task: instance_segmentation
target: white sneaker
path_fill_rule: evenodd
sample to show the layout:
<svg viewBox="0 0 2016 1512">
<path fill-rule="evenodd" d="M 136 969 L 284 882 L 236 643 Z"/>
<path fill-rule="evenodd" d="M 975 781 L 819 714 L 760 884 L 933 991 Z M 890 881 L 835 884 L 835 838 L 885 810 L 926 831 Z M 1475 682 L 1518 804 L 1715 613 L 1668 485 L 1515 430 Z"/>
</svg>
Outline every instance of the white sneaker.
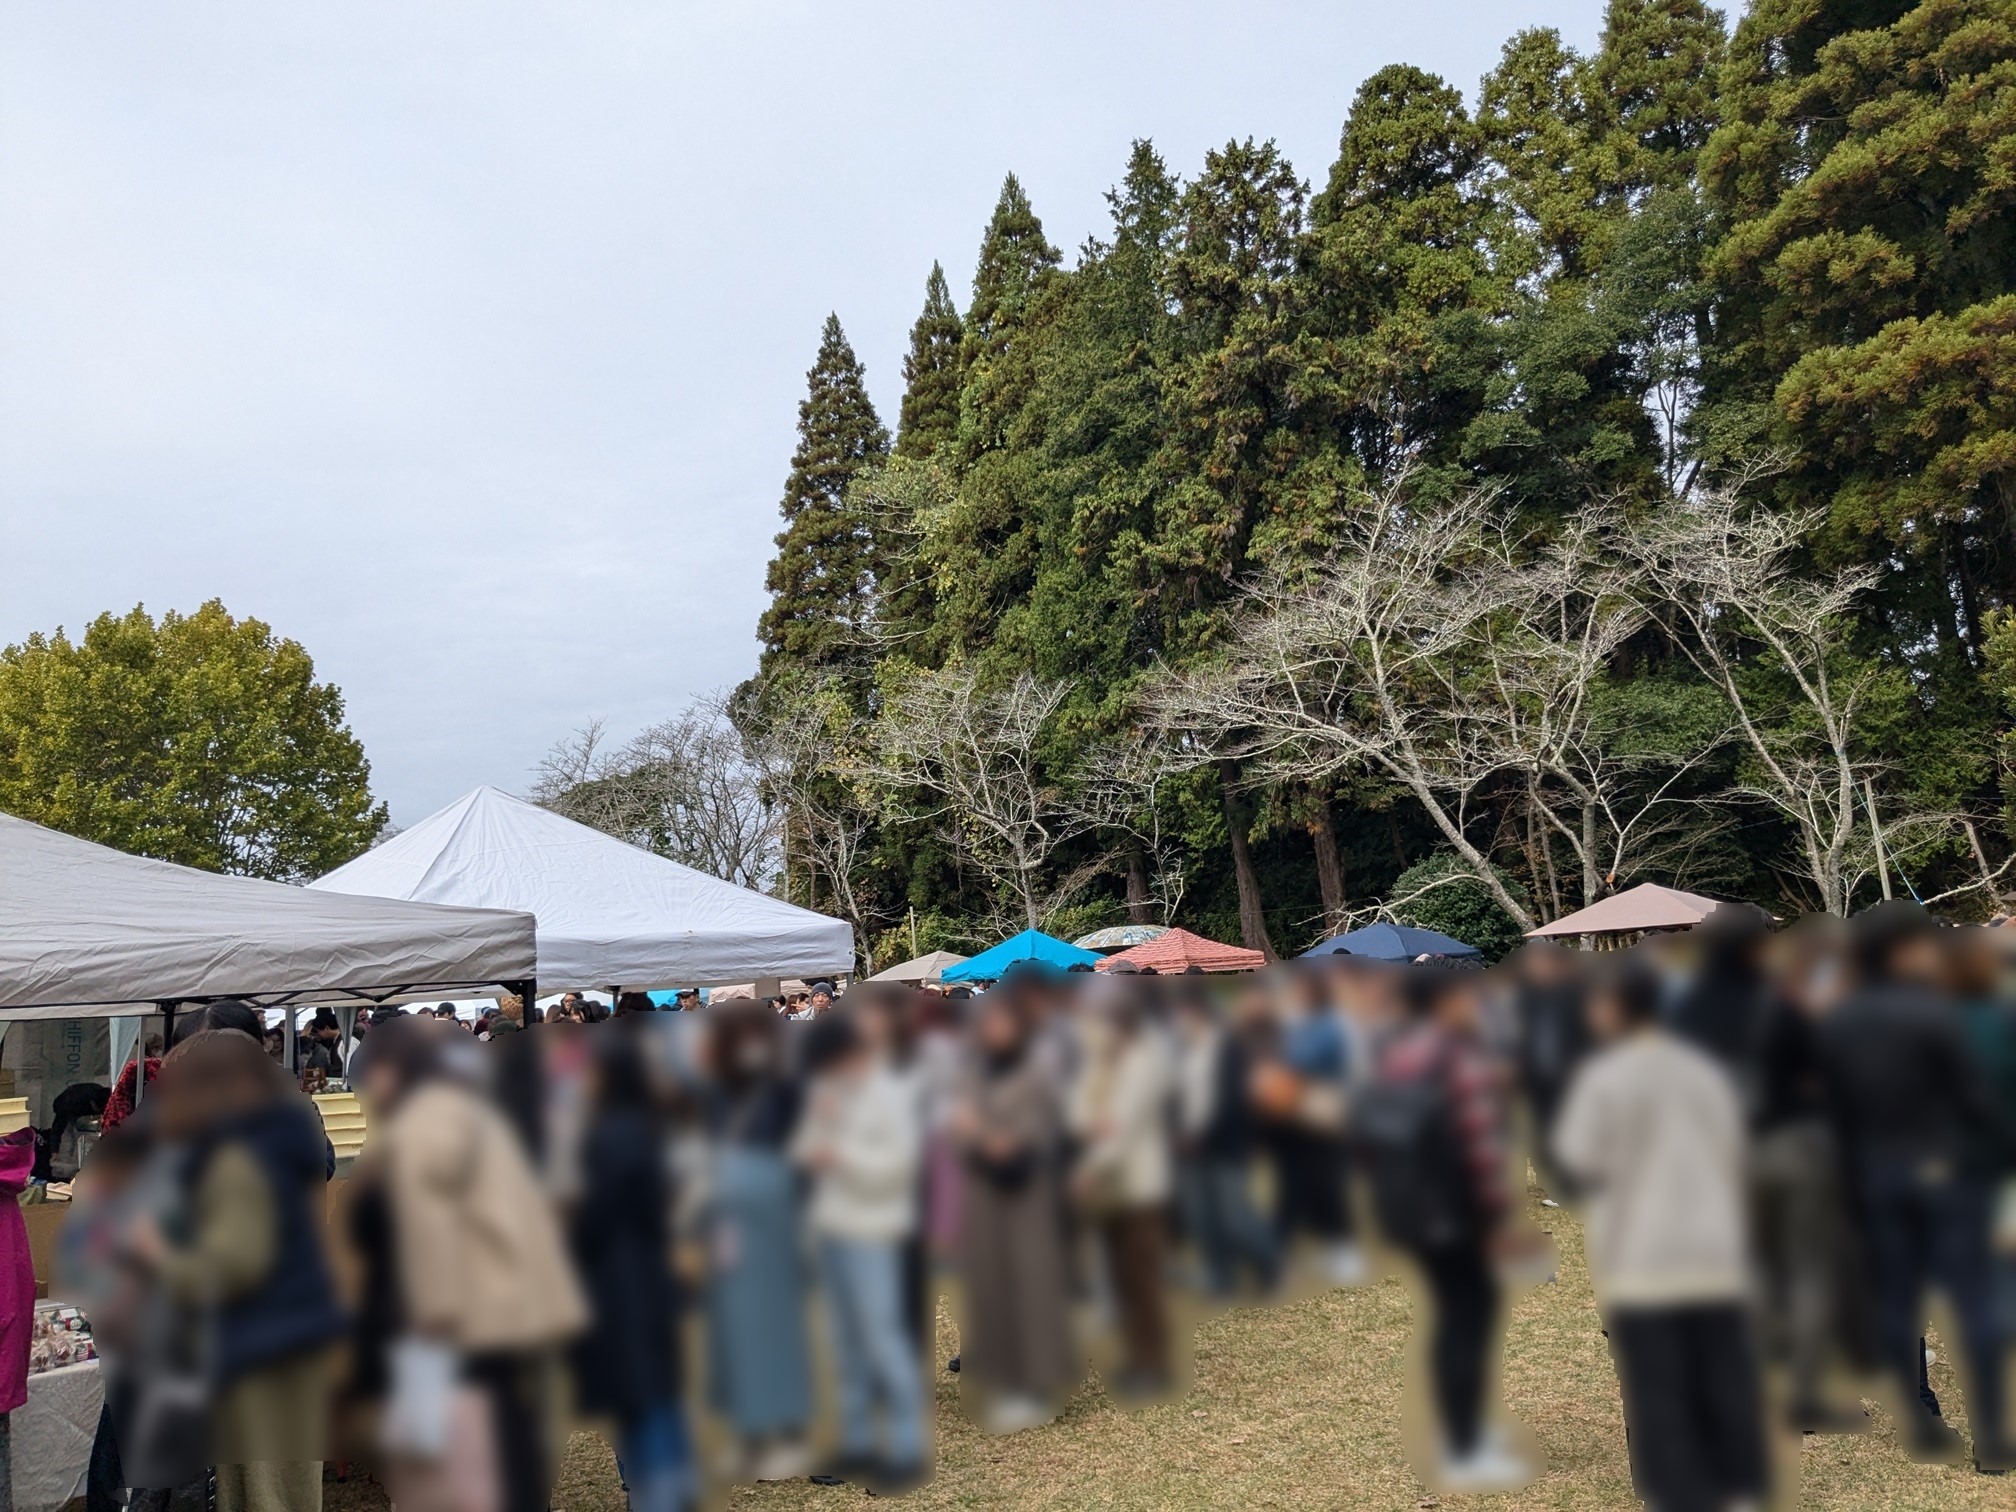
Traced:
<svg viewBox="0 0 2016 1512">
<path fill-rule="evenodd" d="M 1456 1493 L 1478 1493 L 1507 1492 L 1523 1488 L 1533 1477 L 1533 1468 L 1499 1434 L 1489 1433 L 1468 1456 L 1456 1459 L 1445 1454 L 1440 1478 L 1444 1489 Z"/>
<path fill-rule="evenodd" d="M 1039 1399 L 1018 1395 L 1007 1395 L 990 1402 L 983 1415 L 983 1428 L 991 1434 L 1002 1435 L 1015 1433 L 1045 1425 L 1055 1416 Z"/>
<path fill-rule="evenodd" d="M 1331 1285 L 1341 1287 L 1360 1286 L 1369 1276 L 1369 1266 L 1363 1251 L 1356 1244 L 1345 1242 L 1328 1247 L 1319 1265 L 1321 1272 Z"/>
<path fill-rule="evenodd" d="M 815 1461 L 809 1446 L 797 1441 L 788 1441 L 773 1445 L 762 1452 L 756 1459 L 752 1478 L 758 1482 L 774 1482 L 792 1480 L 809 1473 Z"/>
</svg>

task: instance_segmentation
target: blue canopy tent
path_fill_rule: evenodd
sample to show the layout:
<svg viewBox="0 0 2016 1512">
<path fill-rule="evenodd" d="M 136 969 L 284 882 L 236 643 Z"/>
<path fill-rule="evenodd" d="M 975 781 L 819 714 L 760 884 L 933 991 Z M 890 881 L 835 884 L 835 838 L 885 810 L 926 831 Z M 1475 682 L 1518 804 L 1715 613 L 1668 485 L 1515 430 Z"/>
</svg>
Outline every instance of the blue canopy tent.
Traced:
<svg viewBox="0 0 2016 1512">
<path fill-rule="evenodd" d="M 1381 922 L 1329 938 L 1303 954 L 1302 959 L 1347 955 L 1387 961 L 1411 961 L 1421 956 L 1474 957 L 1481 955 L 1477 948 L 1432 930 Z"/>
<path fill-rule="evenodd" d="M 1028 929 L 965 961 L 942 971 L 941 981 L 949 983 L 998 980 L 1017 962 L 1030 962 L 1059 971 L 1076 964 L 1093 965 L 1103 958 L 1096 952 L 1079 947 L 1036 930 Z"/>
</svg>

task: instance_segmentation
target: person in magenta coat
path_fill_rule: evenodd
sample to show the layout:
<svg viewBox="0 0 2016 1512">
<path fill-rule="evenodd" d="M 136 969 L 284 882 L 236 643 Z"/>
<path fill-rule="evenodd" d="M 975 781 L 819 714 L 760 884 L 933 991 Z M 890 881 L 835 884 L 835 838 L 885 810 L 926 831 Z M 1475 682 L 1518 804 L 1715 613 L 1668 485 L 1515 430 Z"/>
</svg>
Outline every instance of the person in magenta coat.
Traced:
<svg viewBox="0 0 2016 1512">
<path fill-rule="evenodd" d="M 35 1278 L 25 1223 L 17 1200 L 28 1182 L 35 1155 L 35 1131 L 25 1128 L 0 1139 L 0 1413 L 9 1413 L 26 1403 L 31 1329 L 35 1298 Z"/>
</svg>

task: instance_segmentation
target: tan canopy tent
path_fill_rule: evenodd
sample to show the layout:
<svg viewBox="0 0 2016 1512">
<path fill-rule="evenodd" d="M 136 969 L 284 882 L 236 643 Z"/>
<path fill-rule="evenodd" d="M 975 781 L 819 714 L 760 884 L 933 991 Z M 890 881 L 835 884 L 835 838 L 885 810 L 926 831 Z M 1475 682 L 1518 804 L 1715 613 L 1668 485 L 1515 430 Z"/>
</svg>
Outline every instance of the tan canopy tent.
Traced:
<svg viewBox="0 0 2016 1512">
<path fill-rule="evenodd" d="M 905 983 L 938 982 L 945 968 L 963 963 L 968 957 L 953 952 L 938 950 L 898 964 L 876 973 L 865 980 Z"/>
<path fill-rule="evenodd" d="M 1727 906 L 1718 900 L 1681 890 L 1648 883 L 1631 888 L 1526 933 L 1532 938 L 1557 938 L 1683 929 L 1699 925 L 1716 909 Z"/>
</svg>

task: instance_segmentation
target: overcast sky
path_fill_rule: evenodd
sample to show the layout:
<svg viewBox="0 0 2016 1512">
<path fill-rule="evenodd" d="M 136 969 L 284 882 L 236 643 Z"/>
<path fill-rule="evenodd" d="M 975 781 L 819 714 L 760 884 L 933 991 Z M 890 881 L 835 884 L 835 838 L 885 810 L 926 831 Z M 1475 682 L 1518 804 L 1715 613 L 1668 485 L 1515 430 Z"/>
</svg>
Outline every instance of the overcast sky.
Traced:
<svg viewBox="0 0 2016 1512">
<path fill-rule="evenodd" d="M 306 644 L 322 675 L 339 683 L 396 821 L 408 825 L 480 782 L 521 791 L 552 740 L 595 716 L 623 734 L 754 670 L 754 632 L 799 399 L 824 314 L 838 311 L 893 428 L 903 346 L 935 257 L 964 303 L 977 242 L 1005 171 L 1019 173 L 1053 241 L 1069 249 L 1104 227 L 1103 199 L 1136 136 L 1150 136 L 1179 173 L 1232 136 L 1272 137 L 1320 185 L 1357 83 L 1394 60 L 1434 69 L 1471 92 L 1514 26 L 1555 24 L 1579 47 L 1595 41 L 1601 0 L 1154 3 L 828 4 L 348 0 L 340 5 L 67 0 L 0 9 L 0 642 L 143 602 L 156 613 L 217 597 Z"/>
</svg>

